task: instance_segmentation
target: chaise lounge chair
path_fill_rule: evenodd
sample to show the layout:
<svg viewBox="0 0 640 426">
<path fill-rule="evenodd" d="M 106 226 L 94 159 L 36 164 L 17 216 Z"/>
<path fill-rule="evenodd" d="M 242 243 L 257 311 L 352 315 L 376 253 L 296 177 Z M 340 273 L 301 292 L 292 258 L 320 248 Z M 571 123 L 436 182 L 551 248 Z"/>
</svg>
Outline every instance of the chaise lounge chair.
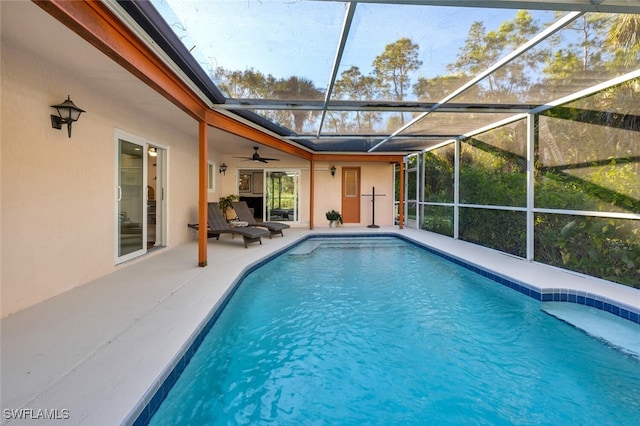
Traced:
<svg viewBox="0 0 640 426">
<path fill-rule="evenodd" d="M 283 236 L 283 229 L 287 229 L 291 227 L 287 224 L 276 222 L 256 222 L 245 200 L 239 202 L 233 202 L 233 208 L 237 215 L 239 220 L 243 222 L 247 222 L 249 227 L 262 227 L 266 228 L 270 233 L 270 239 L 274 235 L 279 235 Z"/>
<path fill-rule="evenodd" d="M 264 229 L 260 229 L 253 227 L 231 227 L 224 217 L 219 207 L 218 203 L 208 203 L 208 217 L 207 230 L 208 238 L 215 237 L 219 241 L 220 234 L 227 233 L 234 235 L 241 235 L 246 249 L 249 243 L 258 242 L 262 245 L 261 237 L 269 235 L 269 231 Z M 194 229 L 199 229 L 199 224 L 188 224 L 188 226 Z"/>
</svg>

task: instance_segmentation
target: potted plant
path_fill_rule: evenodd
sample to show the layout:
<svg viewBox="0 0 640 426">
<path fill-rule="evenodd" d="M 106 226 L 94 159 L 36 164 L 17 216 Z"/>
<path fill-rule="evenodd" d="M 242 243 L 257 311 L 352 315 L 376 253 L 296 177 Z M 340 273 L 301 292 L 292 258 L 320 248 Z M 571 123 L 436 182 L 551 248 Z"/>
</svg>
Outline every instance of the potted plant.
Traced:
<svg viewBox="0 0 640 426">
<path fill-rule="evenodd" d="M 342 224 L 343 220 L 341 214 L 337 211 L 333 209 L 327 212 L 326 211 L 326 215 L 327 221 L 328 219 L 330 223 L 330 227 L 335 227 L 338 223 Z"/>
<path fill-rule="evenodd" d="M 227 215 L 227 211 L 229 210 L 233 210 L 233 201 L 237 200 L 240 198 L 237 196 L 232 194 L 225 197 L 220 197 L 219 200 L 219 206 L 224 216 L 229 221 L 229 217 Z"/>
</svg>

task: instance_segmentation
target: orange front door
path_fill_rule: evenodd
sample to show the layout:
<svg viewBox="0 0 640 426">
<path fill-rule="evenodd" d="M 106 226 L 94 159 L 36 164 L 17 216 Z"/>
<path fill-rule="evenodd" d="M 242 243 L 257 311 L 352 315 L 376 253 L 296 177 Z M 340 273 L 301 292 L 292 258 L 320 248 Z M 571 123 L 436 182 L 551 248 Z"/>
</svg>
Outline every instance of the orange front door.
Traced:
<svg viewBox="0 0 640 426">
<path fill-rule="evenodd" d="M 360 223 L 360 201 L 361 196 L 360 187 L 360 167 L 342 167 L 342 214 L 344 223 Z"/>
</svg>

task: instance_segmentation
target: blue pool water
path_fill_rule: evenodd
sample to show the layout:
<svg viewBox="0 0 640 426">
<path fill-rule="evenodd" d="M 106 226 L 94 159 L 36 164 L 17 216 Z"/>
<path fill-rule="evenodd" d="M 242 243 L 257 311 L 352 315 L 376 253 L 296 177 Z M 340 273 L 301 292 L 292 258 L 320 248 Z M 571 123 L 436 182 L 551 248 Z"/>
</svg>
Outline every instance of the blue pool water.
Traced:
<svg viewBox="0 0 640 426">
<path fill-rule="evenodd" d="M 291 425 L 431 424 L 640 425 L 640 361 L 543 312 L 539 302 L 401 240 L 391 238 L 333 239 L 324 240 L 311 239 L 265 264 L 246 277 L 151 420 L 151 425 L 256 424 Z"/>
</svg>

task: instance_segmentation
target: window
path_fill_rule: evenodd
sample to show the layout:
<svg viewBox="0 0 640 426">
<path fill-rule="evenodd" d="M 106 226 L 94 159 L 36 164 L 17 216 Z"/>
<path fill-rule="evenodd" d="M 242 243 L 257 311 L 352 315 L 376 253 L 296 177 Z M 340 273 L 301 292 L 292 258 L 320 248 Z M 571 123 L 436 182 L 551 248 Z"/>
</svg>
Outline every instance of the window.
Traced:
<svg viewBox="0 0 640 426">
<path fill-rule="evenodd" d="M 214 192 L 215 190 L 215 170 L 216 172 L 215 162 L 209 161 L 208 164 L 208 191 L 210 192 Z"/>
</svg>

